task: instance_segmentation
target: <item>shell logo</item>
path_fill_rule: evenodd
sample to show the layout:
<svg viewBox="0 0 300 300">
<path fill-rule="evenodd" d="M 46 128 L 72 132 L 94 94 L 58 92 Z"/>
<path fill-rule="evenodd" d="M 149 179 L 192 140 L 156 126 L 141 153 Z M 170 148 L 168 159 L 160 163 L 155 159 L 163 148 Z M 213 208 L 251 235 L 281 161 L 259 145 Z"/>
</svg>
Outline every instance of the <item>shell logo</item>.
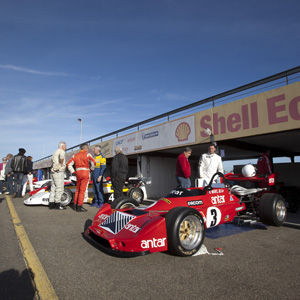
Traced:
<svg viewBox="0 0 300 300">
<path fill-rule="evenodd" d="M 188 137 L 191 132 L 191 129 L 189 124 L 185 122 L 181 122 L 177 127 L 175 131 L 175 136 L 177 137 L 178 141 L 179 142 L 183 141 L 188 140 Z"/>
</svg>

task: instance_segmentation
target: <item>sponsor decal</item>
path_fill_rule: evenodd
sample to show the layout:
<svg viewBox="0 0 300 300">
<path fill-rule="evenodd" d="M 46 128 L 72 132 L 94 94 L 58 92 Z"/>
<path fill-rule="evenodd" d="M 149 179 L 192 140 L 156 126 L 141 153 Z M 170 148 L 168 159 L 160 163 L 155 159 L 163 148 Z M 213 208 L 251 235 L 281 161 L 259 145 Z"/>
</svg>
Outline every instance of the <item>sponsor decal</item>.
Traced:
<svg viewBox="0 0 300 300">
<path fill-rule="evenodd" d="M 119 211 L 116 211 L 116 212 L 106 218 L 99 226 L 100 227 L 114 234 L 116 234 L 124 228 L 131 220 L 135 218 L 136 217 Z M 104 215 L 105 217 L 107 216 L 105 215 Z"/>
<path fill-rule="evenodd" d="M 225 203 L 225 195 L 216 195 L 218 196 L 211 197 L 211 203 L 215 205 L 216 204 L 220 204 Z"/>
<path fill-rule="evenodd" d="M 141 246 L 143 249 L 150 248 L 155 248 L 164 247 L 165 245 L 166 238 L 161 238 L 157 239 L 153 238 L 152 240 L 142 240 L 141 242 Z"/>
<path fill-rule="evenodd" d="M 157 137 L 159 135 L 159 131 L 155 131 L 150 133 L 144 134 L 143 132 L 142 137 L 143 140 L 150 138 Z"/>
<path fill-rule="evenodd" d="M 136 233 L 141 229 L 137 226 L 129 223 L 125 225 L 124 228 L 134 233 Z"/>
<path fill-rule="evenodd" d="M 173 190 L 169 193 L 172 194 L 176 195 L 180 195 L 184 192 L 182 191 Z"/>
<path fill-rule="evenodd" d="M 228 222 L 229 220 L 229 215 L 226 215 L 224 219 L 225 222 Z"/>
<path fill-rule="evenodd" d="M 105 220 L 110 217 L 108 216 L 110 215 L 105 214 L 101 214 L 101 216 L 100 214 L 98 218 L 101 219 Z"/>
<path fill-rule="evenodd" d="M 191 128 L 189 124 L 186 122 L 181 122 L 177 127 L 175 131 L 175 135 L 177 138 L 178 142 L 184 141 L 188 140 L 188 137 L 191 132 Z"/>
<path fill-rule="evenodd" d="M 134 150 L 142 150 L 142 145 L 136 145 L 134 148 Z"/>
<path fill-rule="evenodd" d="M 135 141 L 135 137 L 131 138 L 127 140 L 128 143 L 131 142 Z"/>
<path fill-rule="evenodd" d="M 269 178 L 269 184 L 274 184 L 275 183 L 275 179 L 273 178 Z"/>
<path fill-rule="evenodd" d="M 194 206 L 203 205 L 203 201 L 201 200 L 198 200 L 194 201 L 189 201 L 187 202 L 188 206 Z"/>
<path fill-rule="evenodd" d="M 214 189 L 210 192 L 213 194 L 220 193 L 224 193 L 224 189 Z"/>
<path fill-rule="evenodd" d="M 118 145 L 122 144 L 124 140 L 122 139 L 123 140 L 116 141 L 116 145 Z"/>
<path fill-rule="evenodd" d="M 234 209 L 237 211 L 239 211 L 244 209 L 244 207 L 238 207 Z"/>
<path fill-rule="evenodd" d="M 230 196 L 230 201 L 234 201 L 234 200 L 232 196 Z"/>
<path fill-rule="evenodd" d="M 166 202 L 166 203 L 170 204 L 173 203 L 169 200 L 165 198 L 160 199 Z"/>
</svg>

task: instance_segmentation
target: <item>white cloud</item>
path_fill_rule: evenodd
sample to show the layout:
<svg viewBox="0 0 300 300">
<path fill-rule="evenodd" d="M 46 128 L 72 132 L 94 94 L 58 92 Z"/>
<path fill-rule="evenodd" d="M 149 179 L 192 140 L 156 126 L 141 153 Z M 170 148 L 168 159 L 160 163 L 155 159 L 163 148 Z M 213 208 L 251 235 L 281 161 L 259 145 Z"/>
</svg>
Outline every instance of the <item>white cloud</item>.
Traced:
<svg viewBox="0 0 300 300">
<path fill-rule="evenodd" d="M 51 76 L 61 76 L 66 77 L 71 76 L 73 75 L 63 72 L 51 72 L 41 71 L 30 69 L 28 68 L 11 65 L 0 65 L 0 68 L 3 69 L 11 70 L 15 71 L 28 73 L 40 75 Z"/>
</svg>

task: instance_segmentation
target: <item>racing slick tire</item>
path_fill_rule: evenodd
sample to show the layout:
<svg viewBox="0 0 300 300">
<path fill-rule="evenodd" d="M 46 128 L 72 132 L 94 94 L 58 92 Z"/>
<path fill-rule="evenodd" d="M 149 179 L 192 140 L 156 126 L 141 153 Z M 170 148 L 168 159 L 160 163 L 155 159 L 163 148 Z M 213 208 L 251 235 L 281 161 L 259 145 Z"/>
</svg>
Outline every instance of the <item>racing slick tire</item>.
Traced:
<svg viewBox="0 0 300 300">
<path fill-rule="evenodd" d="M 203 218 L 200 213 L 196 210 L 192 208 L 180 207 L 175 207 L 167 213 L 165 217 L 167 233 L 168 246 L 168 250 L 174 254 L 180 256 L 192 256 L 200 249 L 204 239 L 205 227 Z"/>
<path fill-rule="evenodd" d="M 65 206 L 69 205 L 72 201 L 73 199 L 73 195 L 71 191 L 68 188 L 64 188 L 64 191 L 61 197 L 61 206 Z"/>
<path fill-rule="evenodd" d="M 129 197 L 135 200 L 139 203 L 141 203 L 142 202 L 144 198 L 144 194 L 142 190 L 140 188 L 136 187 L 135 187 L 133 188 L 132 188 L 128 191 Z"/>
<path fill-rule="evenodd" d="M 111 203 L 111 208 L 114 209 L 118 209 L 131 208 L 138 207 L 139 205 L 139 203 L 135 200 L 128 197 L 124 197 L 122 196 L 118 198 Z"/>
<path fill-rule="evenodd" d="M 287 212 L 285 204 L 284 199 L 281 195 L 272 193 L 266 193 L 261 196 L 258 208 L 259 215 L 261 222 L 267 225 L 278 226 L 282 226 L 284 223 L 286 219 L 286 214 Z"/>
</svg>

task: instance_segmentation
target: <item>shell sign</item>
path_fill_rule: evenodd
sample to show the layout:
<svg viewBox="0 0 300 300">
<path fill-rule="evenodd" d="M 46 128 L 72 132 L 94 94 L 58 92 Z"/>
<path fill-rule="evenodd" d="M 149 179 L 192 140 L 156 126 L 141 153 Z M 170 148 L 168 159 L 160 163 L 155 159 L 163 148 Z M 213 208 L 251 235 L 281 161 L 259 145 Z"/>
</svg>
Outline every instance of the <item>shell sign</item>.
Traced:
<svg viewBox="0 0 300 300">
<path fill-rule="evenodd" d="M 155 126 L 127 135 L 119 137 L 116 139 L 114 139 L 114 147 L 121 145 L 123 149 L 124 154 L 128 154 L 140 152 L 144 152 L 152 150 L 164 149 L 169 147 L 178 146 L 182 146 L 195 143 L 195 127 L 194 114 L 189 116 L 185 117 L 174 120 Z"/>
<path fill-rule="evenodd" d="M 196 132 L 196 140 L 201 143 L 207 141 L 209 137 L 206 130 L 207 128 L 213 133 L 215 141 L 220 140 L 257 135 L 295 129 L 300 129 L 300 81 L 292 84 L 288 85 L 262 93 L 206 110 L 195 114 Z"/>
<path fill-rule="evenodd" d="M 178 142 L 187 141 L 188 139 L 189 134 L 191 133 L 191 129 L 189 124 L 186 122 L 181 122 L 177 127 L 175 131 L 175 135 L 177 138 Z"/>
</svg>

